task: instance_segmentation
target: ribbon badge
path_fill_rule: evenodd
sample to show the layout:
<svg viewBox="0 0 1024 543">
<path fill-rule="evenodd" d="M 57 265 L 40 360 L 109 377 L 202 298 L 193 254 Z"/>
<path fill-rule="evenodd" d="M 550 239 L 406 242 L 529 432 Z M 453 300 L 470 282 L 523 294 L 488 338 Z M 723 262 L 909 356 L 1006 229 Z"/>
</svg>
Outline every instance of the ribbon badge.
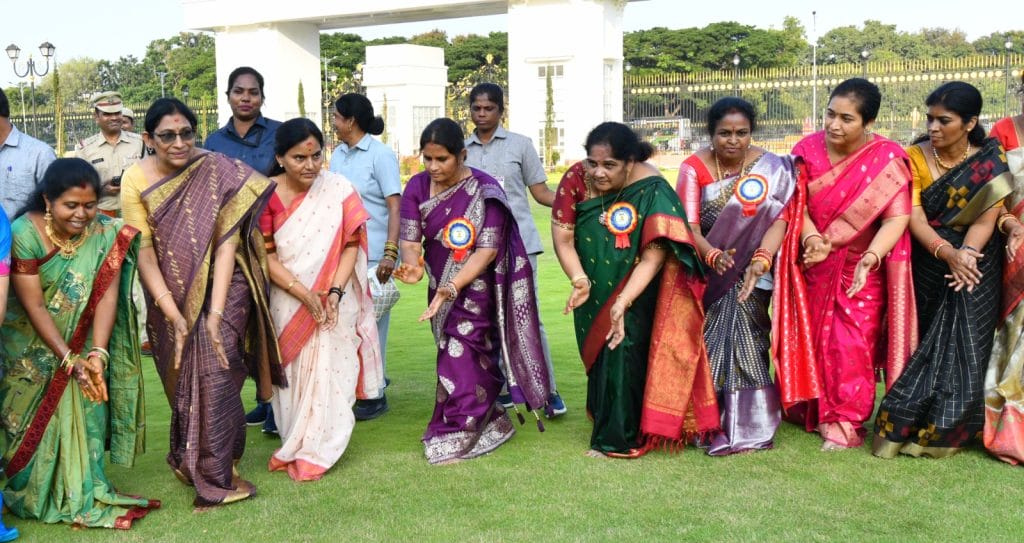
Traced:
<svg viewBox="0 0 1024 543">
<path fill-rule="evenodd" d="M 608 218 L 606 227 L 615 237 L 615 247 L 619 249 L 631 247 L 629 236 L 636 228 L 638 224 L 638 214 L 636 208 L 628 202 L 619 202 L 612 205 L 608 210 Z"/>
<path fill-rule="evenodd" d="M 474 225 L 467 219 L 460 217 L 450 221 L 444 230 L 442 241 L 445 247 L 453 251 L 453 256 L 456 262 L 460 263 L 464 261 L 468 253 L 474 247 L 476 236 L 476 231 Z"/>
<path fill-rule="evenodd" d="M 737 199 L 742 205 L 742 212 L 744 216 L 749 217 L 756 215 L 756 207 L 766 199 L 768 191 L 768 180 L 763 176 L 759 174 L 749 174 L 738 180 L 734 192 Z"/>
</svg>

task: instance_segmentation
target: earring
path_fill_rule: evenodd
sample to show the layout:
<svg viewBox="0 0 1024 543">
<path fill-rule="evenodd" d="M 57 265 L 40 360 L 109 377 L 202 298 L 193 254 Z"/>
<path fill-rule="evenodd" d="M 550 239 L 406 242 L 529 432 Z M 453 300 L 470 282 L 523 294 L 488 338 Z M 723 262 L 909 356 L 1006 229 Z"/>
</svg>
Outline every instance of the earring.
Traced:
<svg viewBox="0 0 1024 543">
<path fill-rule="evenodd" d="M 146 153 L 150 155 L 155 154 L 155 149 L 152 147 L 146 147 Z"/>
<path fill-rule="evenodd" d="M 49 207 L 47 207 L 44 216 L 44 220 L 47 225 L 51 225 L 53 220 L 53 217 L 51 211 Z"/>
</svg>

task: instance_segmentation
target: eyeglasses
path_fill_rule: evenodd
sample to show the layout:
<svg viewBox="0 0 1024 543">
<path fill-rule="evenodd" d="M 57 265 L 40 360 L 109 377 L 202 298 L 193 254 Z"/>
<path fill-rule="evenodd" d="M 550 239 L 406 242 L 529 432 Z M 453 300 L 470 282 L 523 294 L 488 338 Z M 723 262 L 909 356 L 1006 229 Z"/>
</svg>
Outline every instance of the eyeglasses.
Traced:
<svg viewBox="0 0 1024 543">
<path fill-rule="evenodd" d="M 170 131 L 158 133 L 154 135 L 163 145 L 170 145 L 174 143 L 179 136 L 183 142 L 193 141 L 195 136 L 195 131 L 190 128 L 186 128 L 178 132 L 172 132 Z"/>
</svg>

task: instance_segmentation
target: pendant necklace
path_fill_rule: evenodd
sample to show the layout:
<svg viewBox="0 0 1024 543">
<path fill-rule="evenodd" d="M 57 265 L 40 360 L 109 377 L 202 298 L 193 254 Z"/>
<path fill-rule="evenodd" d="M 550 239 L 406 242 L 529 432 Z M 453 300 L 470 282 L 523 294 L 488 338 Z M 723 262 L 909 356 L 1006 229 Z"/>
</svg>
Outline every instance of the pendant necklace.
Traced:
<svg viewBox="0 0 1024 543">
<path fill-rule="evenodd" d="M 46 217 L 45 225 L 44 229 L 47 236 L 51 242 L 59 251 L 60 256 L 65 259 L 70 259 L 74 257 L 77 251 L 85 242 L 89 235 L 88 230 L 79 235 L 78 239 L 61 240 L 55 233 L 52 227 L 52 218 Z"/>
<path fill-rule="evenodd" d="M 721 166 L 717 155 L 717 151 L 712 151 L 715 161 L 717 180 L 719 181 L 724 179 L 722 172 Z M 737 171 L 737 175 L 742 174 L 745 162 L 746 156 L 746 149 L 741 159 L 740 166 Z"/>
</svg>

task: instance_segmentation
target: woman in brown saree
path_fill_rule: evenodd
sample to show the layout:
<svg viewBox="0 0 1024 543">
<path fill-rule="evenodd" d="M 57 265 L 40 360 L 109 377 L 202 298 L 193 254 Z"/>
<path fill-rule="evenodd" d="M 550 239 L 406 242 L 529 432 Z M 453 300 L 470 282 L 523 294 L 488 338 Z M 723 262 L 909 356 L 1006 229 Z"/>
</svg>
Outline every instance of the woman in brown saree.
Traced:
<svg viewBox="0 0 1024 543">
<path fill-rule="evenodd" d="M 156 152 L 125 172 L 122 182 L 122 209 L 126 222 L 141 230 L 140 274 L 147 293 L 148 325 L 156 365 L 172 408 L 169 463 L 179 480 L 196 488 L 195 506 L 202 507 L 238 501 L 254 495 L 256 488 L 240 476 L 236 467 L 245 447 L 245 423 L 240 391 L 247 373 L 255 372 L 262 400 L 270 400 L 270 384 L 284 385 L 276 342 L 267 307 L 266 253 L 257 226 L 258 216 L 273 190 L 273 183 L 244 164 L 194 147 L 196 116 L 176 99 L 159 99 L 149 108 L 145 121 L 144 142 Z"/>
</svg>

